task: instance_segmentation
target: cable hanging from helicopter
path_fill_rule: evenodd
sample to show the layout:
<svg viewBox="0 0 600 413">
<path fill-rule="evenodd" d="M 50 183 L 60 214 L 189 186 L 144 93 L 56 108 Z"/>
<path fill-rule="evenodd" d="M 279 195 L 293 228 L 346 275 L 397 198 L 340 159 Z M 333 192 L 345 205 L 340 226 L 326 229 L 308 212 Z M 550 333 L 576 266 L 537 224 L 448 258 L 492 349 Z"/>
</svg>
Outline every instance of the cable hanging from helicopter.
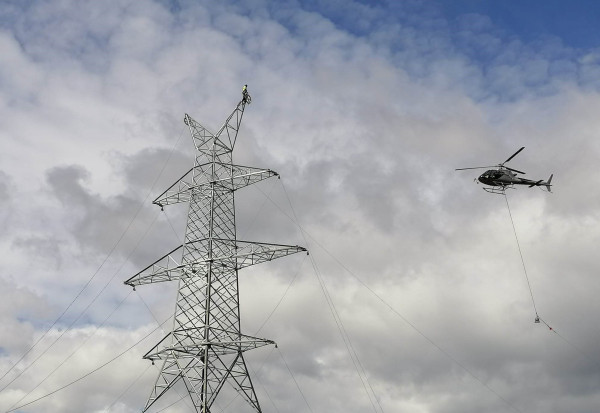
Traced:
<svg viewBox="0 0 600 413">
<path fill-rule="evenodd" d="M 483 188 L 486 192 L 497 194 L 504 194 L 507 188 L 511 188 L 515 185 L 526 185 L 529 187 L 545 187 L 549 193 L 551 185 L 553 174 L 551 174 L 547 181 L 541 180 L 536 181 L 524 178 L 518 177 L 517 174 L 524 174 L 526 173 L 506 166 L 504 166 L 525 148 L 522 147 L 506 160 L 498 165 L 461 168 L 456 169 L 457 171 L 462 170 L 496 168 L 487 170 L 476 179 L 488 187 Z"/>
<path fill-rule="evenodd" d="M 548 192 L 551 192 L 550 188 L 553 175 L 552 173 L 547 181 L 541 180 L 535 181 L 518 177 L 517 174 L 526 174 L 523 172 L 506 166 L 504 166 L 525 148 L 523 146 L 503 162 L 494 166 L 488 166 L 461 168 L 455 170 L 463 170 L 493 168 L 486 171 L 477 178 L 479 182 L 491 187 L 484 187 L 483 189 L 490 193 L 499 194 L 504 195 L 521 260 L 523 267 L 524 273 L 529 290 L 535 314 L 534 322 L 539 323 L 541 321 L 553 330 L 546 322 L 541 319 L 538 313 L 534 298 L 532 287 L 529 278 L 518 238 L 514 222 L 506 194 L 506 189 L 511 188 L 515 185 L 526 185 L 529 187 L 540 187 L 544 186 Z"/>
</svg>

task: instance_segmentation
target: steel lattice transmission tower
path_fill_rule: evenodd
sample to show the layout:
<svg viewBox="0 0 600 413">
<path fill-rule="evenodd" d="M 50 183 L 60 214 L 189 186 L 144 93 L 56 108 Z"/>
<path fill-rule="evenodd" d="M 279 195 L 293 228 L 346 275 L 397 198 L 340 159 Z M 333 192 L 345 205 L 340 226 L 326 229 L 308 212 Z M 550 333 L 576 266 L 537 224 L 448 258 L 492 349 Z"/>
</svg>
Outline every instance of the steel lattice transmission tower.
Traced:
<svg viewBox="0 0 600 413">
<path fill-rule="evenodd" d="M 302 247 L 243 241 L 237 239 L 234 200 L 236 190 L 277 175 L 273 170 L 236 165 L 232 163 L 232 155 L 246 105 L 250 103 L 250 97 L 244 87 L 243 97 L 219 131 L 214 135 L 186 114 L 183 122 L 189 127 L 196 150 L 194 167 L 152 202 L 160 207 L 183 202 L 190 203 L 184 243 L 125 282 L 132 286 L 177 280 L 179 285 L 172 331 L 143 356 L 150 361 L 162 360 L 162 367 L 143 411 L 147 411 L 156 401 L 178 382 L 183 381 L 197 412 L 208 413 L 225 383 L 229 383 L 258 413 L 261 409 L 243 355 L 245 351 L 276 343 L 268 340 L 241 334 L 238 283 L 238 271 L 243 268 L 306 250 Z"/>
</svg>

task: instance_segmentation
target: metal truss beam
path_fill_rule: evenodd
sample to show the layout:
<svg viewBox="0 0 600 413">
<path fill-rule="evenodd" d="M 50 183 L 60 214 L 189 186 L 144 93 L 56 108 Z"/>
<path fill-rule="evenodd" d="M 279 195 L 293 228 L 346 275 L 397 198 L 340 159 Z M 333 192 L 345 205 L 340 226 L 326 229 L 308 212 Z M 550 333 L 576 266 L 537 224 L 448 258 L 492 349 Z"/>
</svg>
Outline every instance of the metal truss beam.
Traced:
<svg viewBox="0 0 600 413">
<path fill-rule="evenodd" d="M 182 260 L 174 258 L 175 253 L 182 253 L 184 245 L 178 247 L 126 281 L 125 284 L 132 286 L 168 281 L 178 280 L 183 278 L 202 277 L 209 268 L 209 264 L 214 263 L 223 267 L 232 267 L 238 270 L 249 266 L 266 262 L 292 254 L 307 251 L 304 247 L 244 241 L 236 241 L 232 243 L 228 240 L 218 239 L 213 239 L 214 244 L 220 242 L 224 244 L 233 244 L 228 248 L 230 254 L 214 256 L 210 259 L 198 260 L 184 265 L 178 264 Z M 188 245 L 196 243 L 206 242 L 207 240 L 194 241 Z"/>
<path fill-rule="evenodd" d="M 183 202 L 189 202 L 195 192 L 200 194 L 200 196 L 210 196 L 210 192 L 215 186 L 217 190 L 234 191 L 244 187 L 274 176 L 279 176 L 276 172 L 269 169 L 263 169 L 244 166 L 218 163 L 204 163 L 191 169 L 169 188 L 155 199 L 153 203 L 162 207 L 168 205 Z M 228 169 L 227 174 L 222 173 L 221 169 Z"/>
<path fill-rule="evenodd" d="M 247 351 L 271 344 L 275 342 L 241 333 L 238 282 L 238 271 L 244 268 L 307 250 L 299 246 L 237 240 L 234 194 L 237 190 L 279 174 L 271 170 L 232 164 L 232 154 L 238 135 L 245 106 L 251 102 L 250 96 L 244 91 L 243 98 L 215 135 L 186 114 L 183 122 L 188 126 L 197 152 L 194 167 L 152 202 L 162 207 L 181 202 L 189 203 L 185 242 L 124 282 L 131 287 L 168 281 L 178 281 L 179 285 L 172 330 L 143 356 L 146 360 L 162 361 L 161 369 L 143 410 L 145 412 L 170 389 L 180 381 L 185 385 L 196 412 L 208 413 L 224 385 L 230 385 L 243 397 L 254 412 L 261 411 L 243 355 Z"/>
</svg>

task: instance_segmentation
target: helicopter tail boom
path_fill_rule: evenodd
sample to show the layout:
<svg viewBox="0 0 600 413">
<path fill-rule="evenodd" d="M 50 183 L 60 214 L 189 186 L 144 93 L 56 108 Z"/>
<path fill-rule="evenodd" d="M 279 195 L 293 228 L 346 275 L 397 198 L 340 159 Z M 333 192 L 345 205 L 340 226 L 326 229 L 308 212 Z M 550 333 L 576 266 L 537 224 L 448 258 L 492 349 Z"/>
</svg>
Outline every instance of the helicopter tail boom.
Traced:
<svg viewBox="0 0 600 413">
<path fill-rule="evenodd" d="M 532 181 L 526 181 L 526 183 L 528 183 L 530 188 L 536 186 L 534 187 L 541 186 L 545 186 L 548 192 L 551 192 L 550 186 L 551 188 L 551 183 L 553 176 L 553 174 L 551 174 L 546 183 L 544 180 L 539 180 L 534 182 Z"/>
</svg>

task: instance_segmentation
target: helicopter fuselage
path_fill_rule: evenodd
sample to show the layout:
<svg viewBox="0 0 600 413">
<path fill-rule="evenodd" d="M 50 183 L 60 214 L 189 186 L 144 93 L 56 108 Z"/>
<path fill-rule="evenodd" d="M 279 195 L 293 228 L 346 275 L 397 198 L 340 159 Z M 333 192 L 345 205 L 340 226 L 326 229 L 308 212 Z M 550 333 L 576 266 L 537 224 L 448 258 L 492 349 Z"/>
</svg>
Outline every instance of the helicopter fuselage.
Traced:
<svg viewBox="0 0 600 413">
<path fill-rule="evenodd" d="M 509 171 L 504 170 L 488 170 L 480 175 L 478 179 L 483 184 L 491 186 L 506 186 L 521 183 L 521 178 L 519 178 L 514 174 Z"/>
<path fill-rule="evenodd" d="M 478 181 L 489 186 L 499 186 L 505 188 L 514 185 L 527 185 L 531 187 L 536 186 L 545 186 L 549 192 L 550 190 L 552 175 L 547 181 L 541 180 L 535 181 L 523 178 L 517 177 L 516 174 L 506 169 L 498 169 L 494 170 L 488 170 L 478 177 Z"/>
</svg>

